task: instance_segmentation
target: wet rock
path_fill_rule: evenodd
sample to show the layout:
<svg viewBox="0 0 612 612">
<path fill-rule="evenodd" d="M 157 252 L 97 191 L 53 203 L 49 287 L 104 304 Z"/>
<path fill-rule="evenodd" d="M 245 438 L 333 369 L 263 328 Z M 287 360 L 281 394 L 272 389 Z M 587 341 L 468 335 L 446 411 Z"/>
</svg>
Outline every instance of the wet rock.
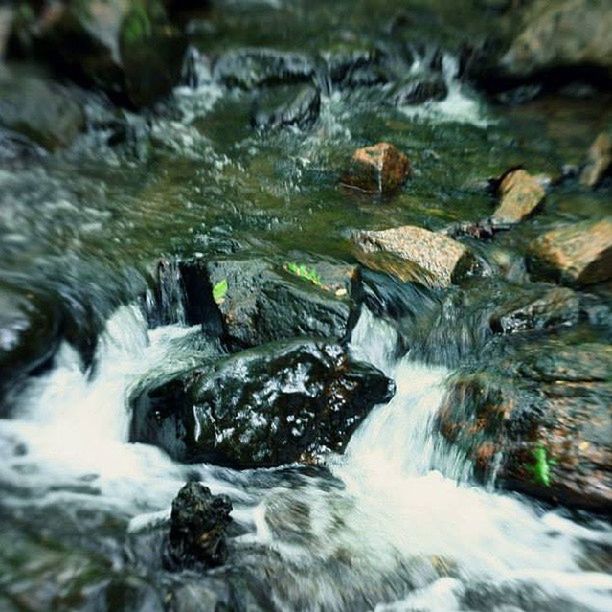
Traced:
<svg viewBox="0 0 612 612">
<path fill-rule="evenodd" d="M 463 244 L 442 234 L 435 233 L 425 229 L 413 226 L 404 226 L 387 230 L 359 232 L 354 237 L 355 242 L 362 251 L 369 253 L 380 251 L 392 253 L 404 260 L 412 263 L 422 282 L 434 286 L 446 286 L 468 273 L 476 265 L 472 254 Z"/>
<path fill-rule="evenodd" d="M 612 29 L 612 11 L 605 1 L 577 0 L 538 0 L 526 14 L 524 30 L 513 41 L 509 50 L 502 60 L 502 65 L 510 74 L 525 77 L 541 71 L 572 67 L 594 66 L 607 73 L 608 79 L 612 74 L 612 39 L 609 34 Z"/>
<path fill-rule="evenodd" d="M 446 84 L 442 77 L 410 81 L 399 86 L 393 95 L 393 99 L 396 105 L 400 106 L 421 104 L 428 101 L 439 101 L 446 98 L 448 91 Z"/>
<path fill-rule="evenodd" d="M 353 154 L 349 169 L 342 179 L 342 185 L 370 193 L 389 193 L 398 189 L 410 174 L 410 162 L 406 155 L 389 143 L 379 143 L 372 146 L 357 149 Z"/>
<path fill-rule="evenodd" d="M 85 117 L 82 109 L 71 94 L 70 90 L 48 80 L 12 71 L 0 69 L 0 125 L 13 131 L 23 134 L 33 142 L 51 150 L 70 145 L 85 125 Z"/>
<path fill-rule="evenodd" d="M 612 143 L 610 137 L 607 133 L 603 132 L 597 137 L 588 151 L 586 164 L 582 169 L 580 173 L 579 180 L 581 184 L 587 187 L 593 188 L 597 186 L 612 167 Z"/>
<path fill-rule="evenodd" d="M 2 402 L 3 396 L 22 381 L 24 377 L 33 372 L 49 361 L 58 347 L 60 332 L 60 316 L 54 304 L 40 295 L 2 283 L 0 287 L 0 416 L 7 416 L 7 408 Z"/>
<path fill-rule="evenodd" d="M 121 62 L 125 91 L 130 102 L 137 107 L 149 106 L 171 92 L 173 86 L 177 84 L 181 77 L 181 70 L 187 47 L 185 36 L 166 26 L 163 17 L 133 9 L 124 18 L 121 29 L 120 42 Z"/>
<path fill-rule="evenodd" d="M 610 410 L 612 391 L 609 372 L 612 365 L 612 349 L 604 344 L 584 344 L 567 348 L 554 340 L 530 347 L 510 360 L 496 373 L 472 373 L 458 378 L 449 391 L 441 413 L 441 430 L 446 437 L 463 448 L 474 463 L 477 476 L 483 479 L 495 477 L 500 485 L 552 502 L 578 508 L 607 512 L 612 508 L 612 450 L 610 446 Z"/>
<path fill-rule="evenodd" d="M 173 501 L 170 519 L 170 528 L 166 564 L 171 569 L 194 568 L 202 570 L 222 565 L 226 562 L 228 554 L 225 532 L 232 519 L 230 515 L 233 508 L 231 501 L 226 495 L 212 495 L 210 489 L 196 482 L 190 482 L 182 487 Z"/>
<path fill-rule="evenodd" d="M 374 405 L 389 400 L 394 392 L 393 383 L 373 367 L 352 361 L 341 346 L 321 340 L 291 340 L 267 345 L 233 355 L 210 365 L 199 367 L 169 381 L 160 383 L 138 393 L 133 401 L 134 411 L 131 433 L 131 440 L 157 444 L 175 459 L 188 462 L 208 462 L 240 468 L 275 466 L 300 461 L 311 462 L 326 451 L 343 452 L 352 433 Z"/>
<path fill-rule="evenodd" d="M 310 81 L 315 76 L 315 68 L 311 59 L 304 55 L 279 51 L 271 49 L 242 49 L 231 51 L 219 57 L 213 65 L 213 78 L 226 85 L 250 90 L 256 86 Z"/>
<path fill-rule="evenodd" d="M 274 265 L 263 260 L 224 260 L 207 262 L 182 263 L 183 277 L 192 284 L 186 287 L 188 313 L 204 309 L 198 320 L 190 316 L 189 320 L 196 322 L 213 321 L 214 311 L 220 312 L 223 338 L 227 344 L 233 347 L 250 347 L 274 340 L 313 335 L 339 340 L 347 336 L 351 305 L 349 294 L 353 266 L 320 262 L 311 265 L 303 264 L 307 270 L 312 272 L 321 280 L 317 283 L 297 276 L 289 271 L 286 266 Z M 211 288 L 225 286 L 225 292 L 214 304 Z"/>
<path fill-rule="evenodd" d="M 473 222 L 467 221 L 454 223 L 444 229 L 444 235 L 454 238 L 469 237 L 481 240 L 487 240 L 493 238 L 496 232 L 502 229 L 508 229 L 510 225 L 503 224 L 499 222 L 494 222 L 489 218 Z"/>
<path fill-rule="evenodd" d="M 518 169 L 507 173 L 501 181 L 499 187 L 500 203 L 492 216 L 493 223 L 509 224 L 516 223 L 532 215 L 544 200 L 546 193 L 538 180 L 524 170 Z"/>
<path fill-rule="evenodd" d="M 23 55 L 34 57 L 52 66 L 62 74 L 82 82 L 99 87 L 118 100 L 128 102 L 136 106 L 148 105 L 167 93 L 180 76 L 182 60 L 186 48 L 185 39 L 168 26 L 163 5 L 159 0 L 145 0 L 138 2 L 89 0 L 81 1 L 73 0 L 45 5 L 40 9 L 37 2 L 24 3 L 21 18 L 14 21 L 13 37 Z"/>
<path fill-rule="evenodd" d="M 490 324 L 493 331 L 499 333 L 510 333 L 528 330 L 541 330 L 574 325 L 578 322 L 580 306 L 579 298 L 575 292 L 567 288 L 551 287 L 536 285 L 522 288 L 504 289 L 504 295 L 512 295 L 498 306 L 490 316 Z"/>
<path fill-rule="evenodd" d="M 258 100 L 252 118 L 253 126 L 259 128 L 275 128 L 294 125 L 304 129 L 310 126 L 318 119 L 321 101 L 320 93 L 314 86 L 304 85 L 302 86 L 282 86 L 266 91 Z"/>
<path fill-rule="evenodd" d="M 529 269 L 535 277 L 552 279 L 570 285 L 585 285 L 601 282 L 612 278 L 612 217 L 607 217 L 599 221 L 585 221 L 550 231 L 534 240 L 529 247 Z"/>
</svg>

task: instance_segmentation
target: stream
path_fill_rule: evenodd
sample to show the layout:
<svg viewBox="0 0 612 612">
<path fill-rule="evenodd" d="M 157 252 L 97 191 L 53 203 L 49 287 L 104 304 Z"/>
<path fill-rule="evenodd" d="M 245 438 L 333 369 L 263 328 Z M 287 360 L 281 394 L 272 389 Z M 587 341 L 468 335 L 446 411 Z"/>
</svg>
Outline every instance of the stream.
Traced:
<svg viewBox="0 0 612 612">
<path fill-rule="evenodd" d="M 397 387 L 392 401 L 375 406 L 352 435 L 343 454 L 330 453 L 322 466 L 297 464 L 240 470 L 203 463 L 181 464 L 154 445 L 130 441 L 131 395 L 143 381 L 156 381 L 221 354 L 218 342 L 188 322 L 177 279 L 171 279 L 162 304 L 154 304 L 152 281 L 160 261 L 172 272 L 176 261 L 232 258 L 283 265 L 290 262 L 357 265 L 351 232 L 414 225 L 434 230 L 491 215 L 491 197 L 482 184 L 517 165 L 557 178 L 563 165 L 579 163 L 597 131 L 611 123 L 610 92 L 584 97 L 554 92 L 520 105 L 494 103 L 464 79 L 460 41 L 492 27 L 474 8 L 455 11 L 449 2 L 409 2 L 408 18 L 398 19 L 392 2 L 232 0 L 221 10 L 191 24 L 192 55 L 185 78 L 153 112 L 118 111 L 96 92 L 82 93 L 88 125 L 70 147 L 51 153 L 40 150 L 23 159 L 7 150 L 0 155 L 0 287 L 23 292 L 44 305 L 36 342 L 48 345 L 52 357 L 9 393 L 0 412 L 0 610 L 282 610 L 407 612 L 412 611 L 609 611 L 612 599 L 612 528 L 604 515 L 555 505 L 499 487 L 494 473 L 482 483 L 465 448 L 441 435 L 439 416 L 454 375 L 465 365 L 486 368 L 512 351 L 517 340 L 495 340 L 479 353 L 487 336 L 477 316 L 461 318 L 461 306 L 447 305 L 429 338 L 413 335 L 411 347 L 401 343 L 397 326 L 363 305 L 347 339 L 350 355 L 381 370 Z M 231 86 L 214 77 L 206 55 L 253 47 L 275 48 L 290 54 L 318 55 L 314 81 L 321 97 L 319 115 L 311 126 L 265 130 L 251 125 L 258 89 Z M 171 573 L 162 566 L 162 549 L 172 501 L 185 482 L 195 480 L 230 498 L 234 506 L 228 542 L 230 563 L 201 575 L 194 571 Z M 493 275 L 501 270 L 516 287 L 530 284 L 522 259 L 532 238 L 558 225 L 610 214 L 609 188 L 586 192 L 568 180 L 547 195 L 545 211 L 486 242 L 465 238 Z M 393 84 L 339 86 L 329 76 L 334 55 L 351 56 L 375 48 L 394 58 L 393 70 L 443 83 L 443 99 L 400 105 L 389 103 Z M 414 170 L 407 187 L 390 198 L 370 198 L 337 186 L 347 159 L 357 147 L 389 140 L 409 155 Z M 561 349 L 610 339 L 609 329 L 581 319 L 572 329 L 550 332 Z M 390 22 L 403 33 L 413 27 L 416 41 L 401 58 L 389 42 Z M 592 301 L 605 304 L 610 288 L 593 289 Z M 62 333 L 47 333 L 55 316 Z"/>
</svg>

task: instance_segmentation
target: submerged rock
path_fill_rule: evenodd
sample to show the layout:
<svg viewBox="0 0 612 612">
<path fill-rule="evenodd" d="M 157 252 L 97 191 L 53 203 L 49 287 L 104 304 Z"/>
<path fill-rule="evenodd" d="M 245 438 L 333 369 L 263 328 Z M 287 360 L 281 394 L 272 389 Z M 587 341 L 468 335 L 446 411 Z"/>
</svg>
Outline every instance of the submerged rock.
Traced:
<svg viewBox="0 0 612 612">
<path fill-rule="evenodd" d="M 353 153 L 349 169 L 342 179 L 342 184 L 348 187 L 371 193 L 389 193 L 398 189 L 410 174 L 410 162 L 406 155 L 390 144 L 382 142 L 369 147 L 359 148 Z"/>
<path fill-rule="evenodd" d="M 240 468 L 267 467 L 301 461 L 309 462 L 326 451 L 343 452 L 353 432 L 375 404 L 388 401 L 394 393 L 394 384 L 372 366 L 352 361 L 342 346 L 321 340 L 292 340 L 270 344 L 230 356 L 215 363 L 196 368 L 169 381 L 155 384 L 137 394 L 132 403 L 134 411 L 131 432 L 131 440 L 155 444 L 167 451 L 174 459 L 187 462 L 208 462 Z"/>
<path fill-rule="evenodd" d="M 318 119 L 321 101 L 320 93 L 315 87 L 307 85 L 300 86 L 283 86 L 270 89 L 258 99 L 252 118 L 252 125 L 259 128 L 275 128 L 293 125 L 306 129 Z"/>
<path fill-rule="evenodd" d="M 48 149 L 53 150 L 71 144 L 85 125 L 85 116 L 82 108 L 68 89 L 48 80 L 0 68 L 0 126 L 4 127 L 27 136 L 31 141 Z"/>
<path fill-rule="evenodd" d="M 607 217 L 599 221 L 585 221 L 550 231 L 534 240 L 529 247 L 529 265 L 533 275 L 537 277 L 548 278 L 568 284 L 585 285 L 606 281 L 612 278 L 612 217 Z"/>
<path fill-rule="evenodd" d="M 525 27 L 512 43 L 508 52 L 502 60 L 502 64 L 510 74 L 520 76 L 529 76 L 536 72 L 570 67 L 595 66 L 606 72 L 609 78 L 612 74 L 612 11 L 605 0 L 538 0 L 525 16 Z"/>
<path fill-rule="evenodd" d="M 228 553 L 225 535 L 226 528 L 232 521 L 230 514 L 233 508 L 231 501 L 226 495 L 213 495 L 210 489 L 196 482 L 190 482 L 182 487 L 173 501 L 170 519 L 170 529 L 166 561 L 166 565 L 171 569 L 193 568 L 206 569 L 222 565 L 226 562 Z"/>
<path fill-rule="evenodd" d="M 420 281 L 433 286 L 446 286 L 471 270 L 475 265 L 475 260 L 468 248 L 459 242 L 442 234 L 435 233 L 419 227 L 411 226 L 404 226 L 387 230 L 359 232 L 354 239 L 358 247 L 367 253 L 380 251 L 392 253 L 404 260 L 414 264 Z"/>
<path fill-rule="evenodd" d="M 461 376 L 455 380 L 443 405 L 440 422 L 443 435 L 463 448 L 474 463 L 477 476 L 483 479 L 494 478 L 503 486 L 549 501 L 573 507 L 606 512 L 612 508 L 612 450 L 610 446 L 610 425 L 612 349 L 604 344 L 585 344 L 567 348 L 553 340 L 532 346 L 503 365 L 498 374 L 474 373 Z"/>
<path fill-rule="evenodd" d="M 494 224 L 509 224 L 516 223 L 532 215 L 542 203 L 546 193 L 538 180 L 524 170 L 518 169 L 510 172 L 505 175 L 499 184 L 500 204 L 491 217 Z"/>
<path fill-rule="evenodd" d="M 606 132 L 602 132 L 595 140 L 589 149 L 586 163 L 580 173 L 579 180 L 582 185 L 592 188 L 596 187 L 612 168 L 612 143 L 610 137 Z"/>
</svg>

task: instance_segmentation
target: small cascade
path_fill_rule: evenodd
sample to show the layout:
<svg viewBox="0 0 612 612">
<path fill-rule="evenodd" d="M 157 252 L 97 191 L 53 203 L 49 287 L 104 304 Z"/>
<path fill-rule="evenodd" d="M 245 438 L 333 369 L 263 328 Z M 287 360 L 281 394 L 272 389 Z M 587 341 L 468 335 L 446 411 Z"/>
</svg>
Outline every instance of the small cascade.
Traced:
<svg viewBox="0 0 612 612">
<path fill-rule="evenodd" d="M 543 513 L 520 497 L 501 494 L 471 485 L 465 458 L 439 437 L 434 421 L 443 398 L 447 370 L 411 361 L 411 353 L 396 359 L 397 332 L 365 308 L 352 335 L 351 349 L 355 357 L 374 364 L 397 381 L 397 395 L 387 404 L 376 407 L 353 436 L 344 455 L 329 458 L 329 472 L 310 473 L 299 467 L 239 472 L 207 465 L 181 466 L 152 446 L 127 443 L 130 417 L 126 402 L 134 385 L 148 377 L 163 376 L 197 362 L 212 349 L 202 346 L 198 329 L 173 324 L 148 331 L 145 318 L 137 307 L 122 307 L 109 319 L 98 346 L 96 370 L 89 376 L 80 372 L 78 355 L 66 345 L 61 349 L 55 369 L 36 380 L 22 397 L 15 419 L 0 421 L 2 507 L 15 509 L 29 503 L 23 493 L 36 491 L 36 506 L 69 505 L 75 508 L 102 508 L 120 517 L 119 543 L 128 531 L 134 537 L 164 523 L 173 496 L 187 478 L 197 477 L 214 491 L 230 494 L 234 503 L 234 517 L 244 533 L 231 542 L 236 566 L 281 609 L 367 610 L 384 601 L 376 610 L 465 609 L 476 593 L 488 610 L 505 601 L 519 601 L 527 589 L 535 590 L 528 600 L 547 606 L 566 605 L 567 609 L 604 610 L 612 579 L 604 574 L 582 571 L 580 562 L 585 546 L 610 542 L 609 532 L 578 525 L 554 512 Z M 255 565 L 249 551 L 258 551 Z"/>
</svg>

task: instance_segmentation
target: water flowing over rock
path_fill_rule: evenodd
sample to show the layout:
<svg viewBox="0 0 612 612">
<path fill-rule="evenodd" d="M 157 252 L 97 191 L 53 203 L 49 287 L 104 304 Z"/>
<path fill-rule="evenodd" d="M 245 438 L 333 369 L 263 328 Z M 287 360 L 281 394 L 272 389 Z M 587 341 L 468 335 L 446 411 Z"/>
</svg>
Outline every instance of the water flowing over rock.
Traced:
<svg viewBox="0 0 612 612">
<path fill-rule="evenodd" d="M 257 101 L 252 118 L 252 124 L 259 128 L 275 128 L 294 125 L 304 129 L 310 126 L 318 119 L 321 102 L 320 92 L 313 86 L 302 85 L 304 86 L 287 86 L 273 88 L 264 93 Z"/>
<path fill-rule="evenodd" d="M 391 381 L 373 367 L 351 361 L 342 346 L 314 340 L 295 340 L 271 344 L 236 354 L 206 366 L 196 368 L 167 382 L 158 383 L 137 393 L 133 401 L 132 440 L 158 444 L 177 460 L 193 462 L 205 461 L 242 468 L 273 466 L 300 461 L 310 462 L 325 451 L 342 452 L 354 430 L 375 404 L 389 400 L 395 390 Z"/>
<path fill-rule="evenodd" d="M 581 184 L 588 187 L 594 188 L 600 183 L 612 167 L 612 144 L 610 136 L 603 131 L 595 140 L 589 149 L 585 166 L 581 170 L 579 179 Z"/>
<path fill-rule="evenodd" d="M 506 174 L 501 181 L 499 186 L 500 204 L 493 214 L 492 219 L 494 223 L 508 224 L 520 222 L 534 213 L 545 197 L 545 191 L 536 178 L 523 170 L 515 170 Z"/>
<path fill-rule="evenodd" d="M 434 77 L 429 79 L 413 80 L 400 84 L 396 89 L 393 96 L 394 102 L 399 106 L 421 104 L 427 101 L 439 101 L 444 99 L 448 93 L 448 89 L 444 80 L 442 77 Z"/>
<path fill-rule="evenodd" d="M 365 252 L 389 252 L 414 265 L 420 273 L 422 282 L 436 286 L 448 286 L 455 279 L 464 275 L 475 266 L 475 261 L 469 249 L 461 243 L 442 234 L 435 233 L 420 227 L 410 226 L 405 226 L 386 230 L 361 232 L 357 233 L 354 239 L 357 245 Z"/>
<path fill-rule="evenodd" d="M 272 49 L 258 48 L 231 51 L 218 57 L 213 67 L 213 78 L 227 85 L 247 89 L 266 84 L 279 84 L 300 81 L 310 81 L 315 74 L 315 70 L 312 60 L 305 55 L 294 53 L 289 53 Z"/>
<path fill-rule="evenodd" d="M 612 278 L 612 217 L 596 221 L 585 221 L 550 231 L 534 240 L 530 246 L 530 268 L 534 276 L 548 278 L 569 284 L 586 285 L 601 282 Z"/>
<path fill-rule="evenodd" d="M 410 163 L 406 155 L 389 143 L 379 143 L 373 146 L 357 149 L 353 154 L 348 172 L 342 177 L 342 184 L 346 186 L 370 193 L 391 193 L 399 188 L 410 174 Z"/>
<path fill-rule="evenodd" d="M 226 495 L 212 495 L 209 488 L 194 481 L 183 486 L 172 503 L 169 538 L 167 554 L 167 563 L 171 569 L 186 568 L 205 569 L 222 565 L 227 559 L 228 552 L 225 537 L 225 531 L 231 520 L 232 503 Z"/>
<path fill-rule="evenodd" d="M 604 71 L 609 79 L 612 74 L 612 40 L 609 34 L 612 29 L 612 11 L 607 0 L 538 0 L 526 14 L 524 29 L 515 39 L 502 62 L 511 74 L 522 76 L 528 76 L 538 71 L 585 66 L 594 66 Z"/>
<path fill-rule="evenodd" d="M 612 352 L 607 345 L 585 344 L 566 349 L 557 346 L 554 340 L 547 340 L 539 346 L 533 346 L 502 364 L 501 369 L 459 376 L 452 387 L 441 412 L 441 425 L 443 434 L 462 446 L 474 462 L 477 475 L 481 478 L 495 478 L 506 487 L 567 506 L 607 512 L 612 508 L 612 453 L 610 433 L 612 390 L 610 375 Z"/>
</svg>

